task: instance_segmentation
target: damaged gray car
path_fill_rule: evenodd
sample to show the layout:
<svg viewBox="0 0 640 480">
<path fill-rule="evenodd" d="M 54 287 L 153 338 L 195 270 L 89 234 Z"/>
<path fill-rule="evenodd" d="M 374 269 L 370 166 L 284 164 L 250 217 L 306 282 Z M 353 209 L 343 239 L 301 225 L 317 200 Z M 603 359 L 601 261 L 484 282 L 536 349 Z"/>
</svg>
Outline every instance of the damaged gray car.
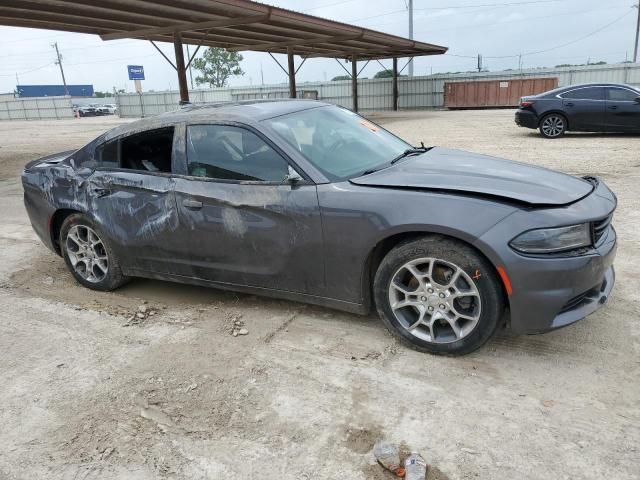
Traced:
<svg viewBox="0 0 640 480">
<path fill-rule="evenodd" d="M 114 128 L 79 150 L 52 155 L 29 163 L 22 174 L 25 204 L 34 230 L 51 250 L 62 256 L 75 280 L 94 290 L 114 290 L 132 277 L 155 278 L 295 300 L 365 314 L 375 308 L 389 331 L 408 345 L 430 353 L 465 354 L 483 345 L 503 323 L 517 333 L 540 333 L 571 324 L 602 307 L 613 289 L 616 234 L 611 222 L 617 198 L 601 180 L 591 177 L 579 178 L 525 164 L 443 148 L 414 147 L 379 126 L 343 108 L 319 102 L 299 100 L 194 106 Z"/>
</svg>

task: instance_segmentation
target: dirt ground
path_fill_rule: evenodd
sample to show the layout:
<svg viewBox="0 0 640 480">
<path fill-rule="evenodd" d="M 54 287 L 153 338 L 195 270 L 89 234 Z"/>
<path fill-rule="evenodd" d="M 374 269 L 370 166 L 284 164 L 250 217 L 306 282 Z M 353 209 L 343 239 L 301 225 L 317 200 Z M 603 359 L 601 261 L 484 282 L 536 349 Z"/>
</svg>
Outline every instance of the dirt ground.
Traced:
<svg viewBox="0 0 640 480">
<path fill-rule="evenodd" d="M 551 142 L 513 124 L 513 111 L 387 113 L 371 117 L 411 141 L 464 149 L 525 161 L 575 174 L 594 173 L 603 177 L 620 198 L 615 223 L 620 242 L 617 260 L 617 285 L 607 307 L 576 325 L 542 336 L 517 337 L 503 331 L 480 351 L 462 358 L 441 358 L 415 352 L 398 345 L 375 317 L 365 318 L 317 307 L 155 281 L 138 280 L 113 293 L 96 293 L 77 286 L 61 261 L 38 241 L 24 212 L 19 172 L 31 158 L 82 145 L 121 120 L 100 118 L 45 122 L 0 122 L 0 479 L 350 479 L 392 479 L 376 465 L 370 449 L 380 437 L 401 444 L 403 452 L 420 451 L 430 465 L 428 479 L 637 479 L 640 465 L 640 281 L 640 136 L 572 135 Z M 142 319 L 130 320 L 142 304 L 147 310 Z M 246 327 L 248 335 L 233 337 L 232 330 Z"/>
</svg>

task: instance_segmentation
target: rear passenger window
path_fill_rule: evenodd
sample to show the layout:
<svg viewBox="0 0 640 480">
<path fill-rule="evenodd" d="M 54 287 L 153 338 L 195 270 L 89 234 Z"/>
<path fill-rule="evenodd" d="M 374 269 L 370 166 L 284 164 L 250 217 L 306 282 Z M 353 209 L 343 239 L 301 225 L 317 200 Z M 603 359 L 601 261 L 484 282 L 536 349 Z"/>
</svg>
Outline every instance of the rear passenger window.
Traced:
<svg viewBox="0 0 640 480">
<path fill-rule="evenodd" d="M 147 131 L 125 137 L 120 140 L 121 145 L 120 150 L 121 168 L 149 172 L 156 172 L 171 173 L 171 168 L 172 154 L 174 131 L 174 127 L 167 127 Z"/>
<path fill-rule="evenodd" d="M 288 164 L 285 159 L 256 134 L 244 128 L 224 125 L 194 125 L 187 128 L 187 149 L 188 175 L 227 180 L 277 182 L 283 182 L 288 172 Z"/>
<path fill-rule="evenodd" d="M 633 92 L 629 90 L 620 88 L 608 88 L 607 91 L 608 100 L 613 101 L 635 101 L 636 98 L 640 97 L 640 92 Z"/>
<path fill-rule="evenodd" d="M 584 88 L 580 88 L 563 93 L 559 95 L 561 98 L 568 99 L 599 100 L 603 100 L 603 94 L 604 88 L 600 87 L 586 87 Z"/>
</svg>

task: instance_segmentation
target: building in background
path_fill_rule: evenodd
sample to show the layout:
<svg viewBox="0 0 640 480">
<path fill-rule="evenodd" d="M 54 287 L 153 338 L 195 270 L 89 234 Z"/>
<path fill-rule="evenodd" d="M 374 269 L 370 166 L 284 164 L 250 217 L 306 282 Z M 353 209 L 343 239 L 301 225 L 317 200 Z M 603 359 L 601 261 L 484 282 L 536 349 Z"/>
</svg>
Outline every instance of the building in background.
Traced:
<svg viewBox="0 0 640 480">
<path fill-rule="evenodd" d="M 65 85 L 16 85 L 17 97 L 37 97 L 60 96 L 65 96 Z M 92 97 L 94 94 L 94 90 L 93 85 L 67 85 L 68 96 L 77 97 Z"/>
</svg>

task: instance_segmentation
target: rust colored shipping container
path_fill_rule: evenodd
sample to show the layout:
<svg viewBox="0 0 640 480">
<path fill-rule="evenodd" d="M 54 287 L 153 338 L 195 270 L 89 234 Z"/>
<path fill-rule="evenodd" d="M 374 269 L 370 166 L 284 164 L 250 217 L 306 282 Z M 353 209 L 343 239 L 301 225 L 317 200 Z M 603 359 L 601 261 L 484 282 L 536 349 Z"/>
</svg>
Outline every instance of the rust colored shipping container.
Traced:
<svg viewBox="0 0 640 480">
<path fill-rule="evenodd" d="M 539 94 L 558 87 L 558 77 L 548 77 L 544 78 L 515 79 L 480 81 L 450 82 L 444 82 L 444 106 L 450 109 L 463 108 L 482 108 L 517 107 L 522 96 Z"/>
</svg>

